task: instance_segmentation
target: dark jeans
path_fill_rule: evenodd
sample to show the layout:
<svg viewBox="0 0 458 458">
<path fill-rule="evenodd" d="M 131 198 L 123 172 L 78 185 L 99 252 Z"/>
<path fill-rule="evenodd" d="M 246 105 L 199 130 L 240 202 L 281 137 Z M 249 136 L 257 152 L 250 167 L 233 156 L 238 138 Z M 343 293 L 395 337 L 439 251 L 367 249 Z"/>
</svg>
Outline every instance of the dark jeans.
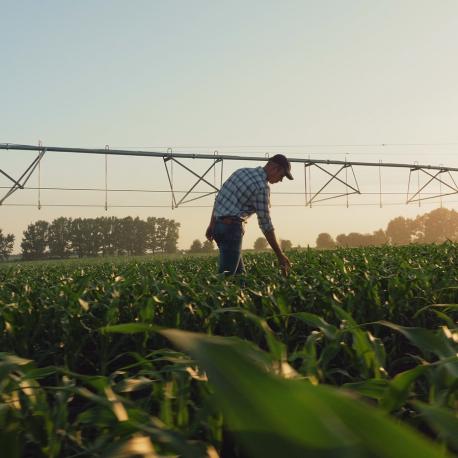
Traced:
<svg viewBox="0 0 458 458">
<path fill-rule="evenodd" d="M 225 273 L 226 275 L 241 274 L 245 273 L 245 268 L 241 254 L 242 242 L 244 231 L 243 224 L 242 222 L 238 223 L 225 224 L 217 220 L 214 227 L 213 234 L 214 239 L 218 246 L 220 252 L 218 273 Z"/>
</svg>

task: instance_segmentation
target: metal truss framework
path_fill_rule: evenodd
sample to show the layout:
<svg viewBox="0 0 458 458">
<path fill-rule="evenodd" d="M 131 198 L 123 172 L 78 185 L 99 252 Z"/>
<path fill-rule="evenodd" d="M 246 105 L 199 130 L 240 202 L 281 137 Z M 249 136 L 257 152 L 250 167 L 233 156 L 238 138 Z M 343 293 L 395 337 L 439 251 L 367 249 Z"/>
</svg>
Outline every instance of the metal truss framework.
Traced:
<svg viewBox="0 0 458 458">
<path fill-rule="evenodd" d="M 214 154 L 202 154 L 175 152 L 169 148 L 166 153 L 162 152 L 122 150 L 112 150 L 107 146 L 103 149 L 96 149 L 74 148 L 26 145 L 1 143 L 0 150 L 36 151 L 39 153 L 20 177 L 15 179 L 0 167 L 0 173 L 13 183 L 0 200 L 0 205 L 19 189 L 23 189 L 33 173 L 36 169 L 40 170 L 40 163 L 45 153 L 60 153 L 93 154 L 105 155 L 105 209 L 108 210 L 107 196 L 109 190 L 107 186 L 107 155 L 147 157 L 162 158 L 170 187 L 170 191 L 172 199 L 171 207 L 176 208 L 218 192 L 223 182 L 223 162 L 228 161 L 268 161 L 269 157 L 231 155 L 229 154 L 220 155 L 216 150 Z M 406 203 L 419 202 L 426 199 L 439 198 L 453 194 L 458 194 L 458 187 L 452 173 L 458 172 L 458 168 L 428 165 L 374 162 L 363 162 L 290 158 L 290 162 L 304 164 L 304 206 L 310 206 L 314 203 L 346 196 L 348 207 L 348 196 L 354 194 L 362 194 L 355 174 L 354 167 L 378 167 L 379 171 L 380 201 L 382 207 L 382 193 L 381 168 L 409 168 L 409 176 Z M 180 199 L 176 196 L 178 192 L 175 188 L 173 171 L 174 163 L 194 176 L 196 180 Z M 199 174 L 183 163 L 180 159 L 195 159 L 211 161 L 210 165 L 203 174 Z M 312 190 L 312 168 L 322 174 L 327 181 L 316 190 Z M 197 197 L 190 197 L 196 187 L 202 183 L 210 187 L 208 192 L 199 193 Z M 334 193 L 326 192 L 332 182 L 344 187 L 342 191 Z M 438 183 L 440 187 L 439 193 L 432 195 L 427 191 L 432 183 Z M 411 190 L 412 174 L 416 173 L 418 182 L 416 191 Z M 216 174 L 218 164 L 220 168 L 220 184 L 216 187 Z M 427 176 L 427 182 L 420 187 L 420 174 Z M 215 184 L 209 182 L 208 175 L 213 170 Z M 38 204 L 41 209 L 40 197 Z M 41 188 L 39 179 L 39 193 Z M 444 186 L 446 192 L 441 191 Z M 62 190 L 71 188 L 58 188 Z"/>
<path fill-rule="evenodd" d="M 410 170 L 409 177 L 407 195 L 407 202 L 405 203 L 418 202 L 424 200 L 436 198 L 458 193 L 458 187 L 451 172 L 455 170 L 448 168 L 444 168 L 434 169 L 434 174 L 430 172 L 420 165 Z M 411 195 L 410 191 L 412 174 L 416 171 L 418 176 L 422 173 L 429 177 L 428 181 L 423 186 L 419 186 L 416 192 Z M 425 197 L 421 197 L 421 192 L 427 188 L 431 183 L 437 181 L 440 186 L 440 190 L 439 194 Z M 450 183 L 448 183 L 442 179 L 441 174 L 445 174 L 450 179 Z M 446 193 L 442 193 L 442 186 L 448 188 Z"/>
<path fill-rule="evenodd" d="M 13 184 L 12 186 L 0 200 L 0 205 L 11 195 L 19 189 L 23 189 L 28 181 L 35 170 L 39 165 L 46 151 L 46 147 L 39 150 L 38 155 L 26 169 L 22 175 L 16 180 L 7 173 L 0 168 L 0 173 L 9 179 Z M 2 145 L 0 145 L 0 149 L 2 149 Z"/>
<path fill-rule="evenodd" d="M 223 159 L 215 157 L 212 164 L 208 168 L 202 175 L 199 175 L 181 162 L 174 156 L 171 154 L 166 157 L 163 157 L 163 159 L 171 191 L 172 199 L 172 209 L 177 208 L 181 205 L 187 203 L 206 197 L 219 191 L 219 188 L 204 178 L 212 169 L 216 171 L 216 166 L 219 162 L 221 165 L 221 175 L 220 186 L 222 185 L 223 175 Z M 178 202 L 175 194 L 173 178 L 173 164 L 175 163 L 179 165 L 190 173 L 198 178 L 196 182 L 191 187 Z M 197 197 L 192 198 L 185 200 L 192 192 L 200 182 L 204 182 L 213 189 L 213 190 Z M 167 166 L 170 161 L 170 168 Z"/>
<path fill-rule="evenodd" d="M 311 207 L 313 202 L 318 202 L 346 196 L 348 206 L 348 196 L 351 194 L 361 194 L 352 163 L 345 163 L 341 165 L 337 172 L 332 173 L 317 163 L 304 163 L 304 177 L 305 199 L 305 205 Z M 320 189 L 312 194 L 311 181 L 311 174 L 310 170 L 314 166 L 326 174 L 330 177 L 326 183 L 320 187 Z M 345 192 L 330 196 L 317 199 L 327 186 L 329 186 L 332 181 L 337 181 L 344 185 Z M 350 185 L 348 181 L 348 169 L 350 169 L 355 182 L 354 186 Z M 343 170 L 345 174 L 344 180 L 338 176 Z M 307 170 L 310 173 L 307 180 Z"/>
</svg>

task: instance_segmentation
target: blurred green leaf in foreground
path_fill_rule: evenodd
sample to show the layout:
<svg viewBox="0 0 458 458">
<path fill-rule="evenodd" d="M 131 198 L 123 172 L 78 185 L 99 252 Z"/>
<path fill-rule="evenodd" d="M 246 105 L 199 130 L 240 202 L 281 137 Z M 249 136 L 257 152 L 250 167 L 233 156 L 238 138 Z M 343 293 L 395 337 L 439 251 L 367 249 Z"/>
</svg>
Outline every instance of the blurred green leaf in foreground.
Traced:
<svg viewBox="0 0 458 458">
<path fill-rule="evenodd" d="M 408 458 L 449 456 L 443 450 L 408 427 L 397 422 L 381 412 L 353 398 L 345 392 L 327 386 L 314 386 L 305 381 L 297 380 L 284 380 L 265 371 L 248 356 L 252 350 L 246 351 L 246 344 L 241 340 L 209 336 L 176 330 L 165 330 L 160 332 L 181 348 L 190 353 L 207 373 L 214 390 L 217 402 L 225 414 L 231 431 L 251 457 L 352 457 Z"/>
</svg>

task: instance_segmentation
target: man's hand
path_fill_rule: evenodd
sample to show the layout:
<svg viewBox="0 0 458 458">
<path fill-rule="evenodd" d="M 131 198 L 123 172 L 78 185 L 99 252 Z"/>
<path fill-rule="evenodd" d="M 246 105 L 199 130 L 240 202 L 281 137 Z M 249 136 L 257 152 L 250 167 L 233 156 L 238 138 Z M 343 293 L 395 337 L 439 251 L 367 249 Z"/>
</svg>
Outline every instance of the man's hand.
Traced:
<svg viewBox="0 0 458 458">
<path fill-rule="evenodd" d="M 212 224 L 210 224 L 207 229 L 205 235 L 208 241 L 213 241 L 213 233 L 214 225 Z"/>
<path fill-rule="evenodd" d="M 278 260 L 282 273 L 282 275 L 287 276 L 292 266 L 291 262 L 290 261 L 287 256 L 282 253 L 278 256 Z"/>
<path fill-rule="evenodd" d="M 277 241 L 274 229 L 272 229 L 264 234 L 268 242 L 277 256 L 280 267 L 283 275 L 287 276 L 291 268 L 291 263 L 287 257 L 283 252 L 280 247 Z"/>
<path fill-rule="evenodd" d="M 208 241 L 212 242 L 214 238 L 213 235 L 213 233 L 214 227 L 216 223 L 216 219 L 214 215 L 214 213 L 213 211 L 210 220 L 210 222 L 205 233 L 205 235 Z"/>
</svg>

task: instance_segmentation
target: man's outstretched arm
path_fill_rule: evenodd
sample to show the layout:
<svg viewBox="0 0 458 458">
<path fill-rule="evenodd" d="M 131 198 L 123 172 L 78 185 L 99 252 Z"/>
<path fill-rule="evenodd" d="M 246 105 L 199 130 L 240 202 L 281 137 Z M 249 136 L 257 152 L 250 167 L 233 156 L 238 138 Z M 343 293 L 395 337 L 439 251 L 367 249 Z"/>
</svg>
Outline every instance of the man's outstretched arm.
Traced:
<svg viewBox="0 0 458 458">
<path fill-rule="evenodd" d="M 287 275 L 291 267 L 291 263 L 281 249 L 277 241 L 273 225 L 270 216 L 269 204 L 270 200 L 270 191 L 268 187 L 266 187 L 255 196 L 254 203 L 257 214 L 259 226 L 267 240 L 277 257 L 283 274 Z"/>
</svg>

